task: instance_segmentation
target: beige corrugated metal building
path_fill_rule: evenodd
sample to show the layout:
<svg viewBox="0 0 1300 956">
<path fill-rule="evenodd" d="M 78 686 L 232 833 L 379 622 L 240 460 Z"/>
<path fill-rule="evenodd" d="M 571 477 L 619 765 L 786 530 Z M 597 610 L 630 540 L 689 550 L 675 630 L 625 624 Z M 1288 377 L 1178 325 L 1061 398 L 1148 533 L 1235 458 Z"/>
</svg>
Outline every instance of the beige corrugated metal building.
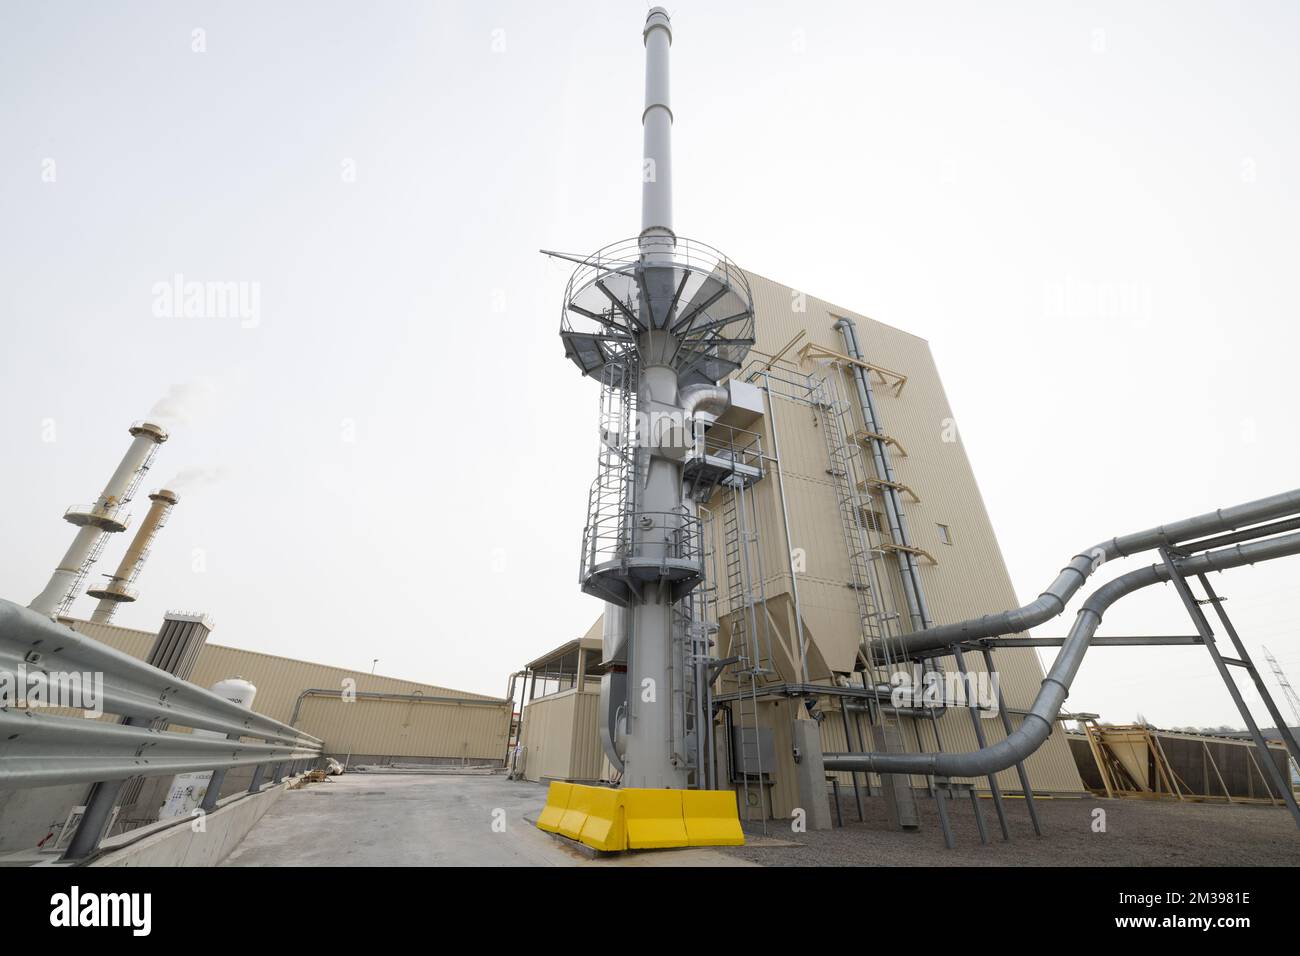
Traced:
<svg viewBox="0 0 1300 956">
<path fill-rule="evenodd" d="M 957 621 L 1019 605 L 927 341 L 749 272 L 756 316 L 756 343 L 751 357 L 765 361 L 802 333 L 804 337 L 782 358 L 805 373 L 818 369 L 817 348 L 805 359 L 799 353 L 808 344 L 841 354 L 846 346 L 834 325 L 841 316 L 853 319 L 865 360 L 906 377 L 901 389 L 892 388 L 897 379 L 876 377 L 875 397 L 882 430 L 896 441 L 888 447 L 897 481 L 916 492 L 904 502 L 913 544 L 932 555 L 936 563 L 920 560 L 920 574 L 931 614 L 936 622 Z M 766 453 L 774 451 L 771 417 L 775 419 L 793 547 L 801 551 L 805 565 L 797 578 L 807 646 L 809 679 L 821 683 L 854 671 L 859 643 L 856 602 L 848 583 L 851 572 L 823 435 L 808 406 L 782 399 L 774 388 L 767 415 L 748 428 L 761 434 Z M 755 486 L 756 521 L 767 603 L 774 634 L 773 663 L 782 681 L 797 681 L 798 642 L 777 480 L 770 475 Z M 778 767 L 772 775 L 771 802 L 777 816 L 786 816 L 798 801 L 790 753 L 792 709 L 799 704 L 786 700 L 760 706 L 761 723 L 771 728 Z M 1025 763 L 1035 790 L 1077 794 L 1084 790 L 1064 736 L 1059 730 Z M 1002 687 L 1014 725 L 1033 699 L 1044 673 L 1033 649 L 995 651 Z M 973 750 L 978 747 L 968 712 L 954 707 L 936 721 L 945 751 Z M 859 748 L 848 745 L 836 700 L 821 698 L 823 750 L 836 753 Z M 829 373 L 853 410 L 855 427 L 864 428 L 846 366 L 833 366 Z M 915 746 L 919 732 L 926 749 L 937 749 L 930 720 L 906 721 L 905 741 Z M 893 590 L 893 608 L 905 608 L 893 561 L 887 561 Z M 1013 769 L 999 775 L 999 784 L 1010 793 L 1021 789 Z M 999 720 L 983 720 L 990 743 L 1005 737 Z M 725 616 L 718 655 L 727 656 Z M 871 740 L 863 720 L 863 740 Z M 849 712 L 851 730 L 858 715 Z M 950 658 L 939 665 L 953 670 Z M 967 664 L 980 668 L 968 653 Z"/>
<path fill-rule="evenodd" d="M 750 357 L 761 365 L 783 350 L 779 366 L 803 374 L 825 371 L 853 411 L 853 432 L 864 427 L 847 365 L 825 357 L 825 351 L 842 353 L 846 347 L 834 325 L 841 316 L 854 320 L 864 360 L 899 374 L 879 377 L 875 394 L 881 429 L 894 440 L 888 447 L 897 481 L 914 491 L 904 505 L 913 544 L 935 559 L 921 561 L 920 575 L 932 619 L 942 624 L 1019 605 L 927 341 L 749 272 L 754 299 L 757 341 Z M 815 412 L 807 405 L 785 399 L 773 388 L 762 417 L 741 427 L 760 434 L 764 453 L 771 457 L 777 446 L 793 545 L 804 565 L 795 571 L 811 682 L 843 683 L 859 669 L 860 628 L 847 547 L 825 440 Z M 769 463 L 767 476 L 754 486 L 755 521 L 766 621 L 772 635 L 769 685 L 799 681 L 799 651 L 793 585 L 777 477 Z M 763 769 L 769 784 L 763 810 L 784 818 L 798 803 L 790 730 L 799 700 L 778 696 L 758 702 L 758 724 L 770 732 L 775 765 Z M 1059 730 L 1025 763 L 1033 787 L 1040 792 L 1077 794 L 1085 791 L 1063 735 Z M 1007 708 L 1017 726 L 1044 675 L 1033 649 L 1013 649 L 994 652 Z M 967 710 L 955 707 L 935 720 L 903 720 L 907 748 L 936 750 L 936 727 L 945 751 L 974 750 L 978 745 Z M 837 697 L 819 697 L 823 748 L 827 753 L 863 749 L 847 741 Z M 716 657 L 728 657 L 733 619 L 724 594 L 718 608 L 721 618 Z M 718 493 L 703 509 L 714 513 L 709 536 L 715 556 L 725 553 Z M 889 605 L 906 609 L 893 559 L 879 563 L 888 570 Z M 850 728 L 872 749 L 866 721 L 850 708 Z M 578 725 L 551 721 L 546 736 L 567 739 Z M 981 721 L 990 744 L 1005 737 L 1000 720 Z M 1007 793 L 1021 788 L 1013 769 L 997 778 Z M 717 692 L 737 691 L 737 683 L 724 672 Z M 859 474 L 874 474 L 869 454 L 857 445 L 864 458 Z M 715 578 L 727 575 L 722 558 L 709 571 Z M 725 732 L 715 726 L 719 751 L 726 752 Z M 967 663 L 982 670 L 980 662 L 967 655 Z M 752 705 L 743 720 L 753 721 Z M 584 729 L 596 722 L 582 717 Z M 950 658 L 939 665 L 953 670 Z"/>
<path fill-rule="evenodd" d="M 554 780 L 576 782 L 597 782 L 605 776 L 604 757 L 599 738 L 598 721 L 600 661 L 602 646 L 598 621 L 582 638 L 569 641 L 529 663 L 525 670 L 529 674 L 528 699 L 522 710 L 519 737 L 520 747 L 512 769 L 535 782 Z"/>
<path fill-rule="evenodd" d="M 286 723 L 296 716 L 296 726 L 325 741 L 326 753 L 344 761 L 409 760 L 422 763 L 451 763 L 500 764 L 504 758 L 511 717 L 511 703 L 504 699 L 209 643 L 200 652 L 191 681 L 205 688 L 224 678 L 240 676 L 258 687 L 253 710 Z M 154 632 L 64 618 L 75 630 L 140 659 L 146 658 L 155 638 Z M 356 692 L 410 695 L 429 698 L 425 701 L 372 699 L 363 696 L 347 702 L 337 695 L 346 688 Z M 334 696 L 299 696 L 311 688 L 325 691 Z"/>
</svg>

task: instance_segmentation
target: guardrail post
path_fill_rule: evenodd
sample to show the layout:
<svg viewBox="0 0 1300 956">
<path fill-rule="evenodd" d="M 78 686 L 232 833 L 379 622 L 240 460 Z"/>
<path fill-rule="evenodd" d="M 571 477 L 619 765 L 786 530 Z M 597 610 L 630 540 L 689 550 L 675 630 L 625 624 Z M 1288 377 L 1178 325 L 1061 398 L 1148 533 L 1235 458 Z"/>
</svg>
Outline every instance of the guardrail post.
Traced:
<svg viewBox="0 0 1300 956">
<path fill-rule="evenodd" d="M 214 770 L 208 784 L 204 797 L 199 806 L 204 813 L 214 812 L 226 774 L 225 768 Z"/>
<path fill-rule="evenodd" d="M 112 811 L 125 780 L 116 780 L 95 783 L 91 788 L 81 820 L 62 858 L 66 860 L 82 859 L 95 851 L 105 834 Z"/>
<path fill-rule="evenodd" d="M 260 791 L 265 764 L 259 764 L 255 767 L 253 775 L 248 788 L 247 793 L 254 794 Z"/>
</svg>

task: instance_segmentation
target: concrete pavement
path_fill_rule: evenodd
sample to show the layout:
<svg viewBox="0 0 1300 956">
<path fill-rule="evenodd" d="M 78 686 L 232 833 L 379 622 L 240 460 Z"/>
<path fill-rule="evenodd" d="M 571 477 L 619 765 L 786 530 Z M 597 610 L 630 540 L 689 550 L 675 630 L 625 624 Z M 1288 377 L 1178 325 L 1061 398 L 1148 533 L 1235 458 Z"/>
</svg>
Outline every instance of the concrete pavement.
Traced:
<svg viewBox="0 0 1300 956">
<path fill-rule="evenodd" d="M 545 803 L 546 786 L 507 779 L 503 776 L 351 773 L 285 793 L 221 865 L 230 866 L 719 866 L 753 865 L 715 850 L 699 848 L 633 853 L 594 861 L 531 824 Z"/>
</svg>

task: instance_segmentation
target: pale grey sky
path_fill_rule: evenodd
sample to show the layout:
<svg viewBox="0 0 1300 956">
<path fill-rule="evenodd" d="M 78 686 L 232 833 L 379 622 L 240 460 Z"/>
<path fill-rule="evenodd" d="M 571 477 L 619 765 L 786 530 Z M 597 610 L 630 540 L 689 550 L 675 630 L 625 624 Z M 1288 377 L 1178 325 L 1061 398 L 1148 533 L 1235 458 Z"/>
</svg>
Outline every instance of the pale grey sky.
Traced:
<svg viewBox="0 0 1300 956">
<path fill-rule="evenodd" d="M 186 407 L 147 484 L 192 472 L 122 623 L 152 629 L 167 607 L 211 612 L 223 643 L 378 672 L 498 694 L 510 669 L 587 627 L 599 606 L 576 591 L 576 556 L 594 458 L 595 388 L 564 361 L 556 332 L 565 271 L 543 261 L 539 246 L 584 252 L 635 233 L 638 224 L 643 2 L 587 3 L 6 3 L 0 13 L 0 374 L 1 595 L 25 603 L 40 589 L 72 536 L 61 511 L 95 497 L 127 445 L 126 427 L 170 393 Z M 1105 537 L 1287 489 L 1300 473 L 1295 381 L 1300 130 L 1294 117 L 1300 13 L 1286 3 L 826 3 L 673 4 L 676 224 L 751 269 L 930 339 L 1019 595 L 1030 600 L 1077 550 Z M 1086 662 L 1068 706 L 1124 722 L 1140 711 L 1159 724 L 1239 722 L 1202 649 L 1096 651 Z M 1225 575 L 1219 585 L 1253 650 L 1266 642 L 1300 681 L 1296 561 Z M 256 319 L 156 316 L 155 284 L 186 280 L 257 283 Z M 1173 592 L 1161 588 L 1108 615 L 1106 632 L 1189 633 Z M 1064 633 L 1072 614 L 1041 631 Z"/>
</svg>

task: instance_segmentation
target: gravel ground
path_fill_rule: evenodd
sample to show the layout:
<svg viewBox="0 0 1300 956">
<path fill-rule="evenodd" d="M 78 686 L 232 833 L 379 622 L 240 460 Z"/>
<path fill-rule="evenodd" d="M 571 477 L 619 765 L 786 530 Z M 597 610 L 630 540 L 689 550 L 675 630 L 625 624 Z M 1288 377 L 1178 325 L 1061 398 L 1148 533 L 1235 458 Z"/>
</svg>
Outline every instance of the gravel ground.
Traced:
<svg viewBox="0 0 1300 956">
<path fill-rule="evenodd" d="M 919 800 L 923 826 L 919 832 L 905 833 L 890 829 L 881 798 L 864 799 L 865 822 L 859 822 L 851 793 L 843 803 L 844 829 L 794 834 L 786 822 L 772 821 L 766 838 L 761 825 L 745 824 L 749 845 L 723 851 L 747 861 L 770 866 L 884 865 L 951 866 L 1300 866 L 1300 834 L 1285 809 L 1264 806 L 1165 802 L 1098 798 L 1037 800 L 1045 835 L 1036 838 L 1023 800 L 1005 800 L 1012 842 L 1002 842 L 991 800 L 980 801 L 992 843 L 981 847 L 969 799 L 964 797 L 950 812 L 957 845 L 953 851 L 945 848 L 933 800 Z M 1093 811 L 1105 809 L 1106 833 L 1092 832 Z"/>
</svg>

